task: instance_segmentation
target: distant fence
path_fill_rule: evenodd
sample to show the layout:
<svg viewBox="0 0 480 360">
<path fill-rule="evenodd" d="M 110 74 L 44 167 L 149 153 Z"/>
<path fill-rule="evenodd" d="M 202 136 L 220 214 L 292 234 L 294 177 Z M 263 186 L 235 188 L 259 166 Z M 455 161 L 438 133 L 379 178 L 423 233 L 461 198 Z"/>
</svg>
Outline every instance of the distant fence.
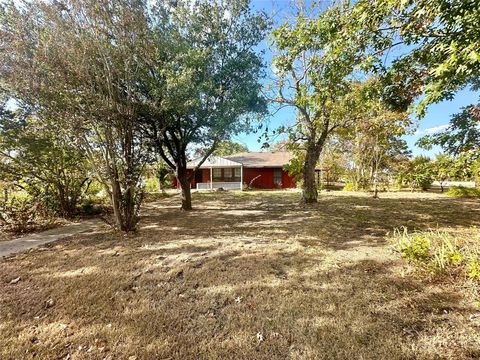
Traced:
<svg viewBox="0 0 480 360">
<path fill-rule="evenodd" d="M 438 186 L 439 188 L 442 184 L 443 187 L 447 187 L 458 186 L 469 188 L 474 188 L 476 185 L 476 183 L 472 181 L 468 182 L 464 181 L 446 181 L 441 184 L 440 182 L 436 181 L 435 181 L 431 184 L 434 186 Z"/>
<path fill-rule="evenodd" d="M 232 190 L 241 189 L 241 182 L 215 182 L 211 183 L 197 183 L 196 185 L 196 189 L 199 190 L 204 190 L 217 189 L 222 188 L 226 190 Z"/>
</svg>

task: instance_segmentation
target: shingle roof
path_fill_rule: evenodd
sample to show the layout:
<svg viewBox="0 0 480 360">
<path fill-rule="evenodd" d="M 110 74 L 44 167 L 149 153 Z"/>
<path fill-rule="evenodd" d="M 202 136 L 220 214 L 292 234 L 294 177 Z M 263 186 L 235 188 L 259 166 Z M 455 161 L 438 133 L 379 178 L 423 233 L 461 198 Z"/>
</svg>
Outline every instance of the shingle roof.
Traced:
<svg viewBox="0 0 480 360">
<path fill-rule="evenodd" d="M 251 152 L 239 153 L 227 156 L 224 156 L 224 158 L 235 162 L 242 163 L 244 167 L 258 168 L 269 167 L 282 167 L 288 164 L 293 157 L 292 153 L 288 152 L 280 152 Z"/>
</svg>

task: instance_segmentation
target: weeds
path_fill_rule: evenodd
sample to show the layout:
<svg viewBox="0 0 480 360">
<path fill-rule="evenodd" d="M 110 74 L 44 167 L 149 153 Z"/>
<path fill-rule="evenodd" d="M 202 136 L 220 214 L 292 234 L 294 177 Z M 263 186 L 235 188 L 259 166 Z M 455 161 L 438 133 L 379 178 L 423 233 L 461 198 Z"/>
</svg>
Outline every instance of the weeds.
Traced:
<svg viewBox="0 0 480 360">
<path fill-rule="evenodd" d="M 437 274 L 461 274 L 471 279 L 480 281 L 480 237 L 476 228 L 473 228 L 463 233 L 455 233 L 443 231 L 433 230 L 409 233 L 405 227 L 401 229 L 396 229 L 390 239 L 393 245 L 394 249 L 400 253 L 402 257 L 415 264 L 419 268 Z"/>
<path fill-rule="evenodd" d="M 449 188 L 449 189 L 446 193 L 447 196 L 461 198 L 471 198 L 480 197 L 480 189 L 478 188 L 470 188 L 459 186 L 454 186 Z"/>
</svg>

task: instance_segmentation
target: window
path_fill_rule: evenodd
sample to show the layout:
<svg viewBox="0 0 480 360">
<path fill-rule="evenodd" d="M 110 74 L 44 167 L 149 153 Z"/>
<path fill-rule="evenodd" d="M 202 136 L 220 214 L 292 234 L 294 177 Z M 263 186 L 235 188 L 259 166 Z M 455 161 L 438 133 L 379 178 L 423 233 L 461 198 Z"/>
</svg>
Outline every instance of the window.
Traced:
<svg viewBox="0 0 480 360">
<path fill-rule="evenodd" d="M 234 181 L 238 182 L 241 181 L 240 177 L 241 173 L 241 169 L 239 168 L 233 168 L 233 173 Z"/>
<path fill-rule="evenodd" d="M 221 181 L 222 179 L 222 169 L 218 168 L 214 168 L 213 171 L 213 181 Z"/>
<path fill-rule="evenodd" d="M 277 185 L 281 185 L 282 181 L 282 170 L 280 169 L 274 169 L 274 184 Z"/>
<path fill-rule="evenodd" d="M 226 180 L 230 180 L 232 177 L 232 169 L 230 168 L 225 168 L 224 171 L 224 179 Z"/>
</svg>

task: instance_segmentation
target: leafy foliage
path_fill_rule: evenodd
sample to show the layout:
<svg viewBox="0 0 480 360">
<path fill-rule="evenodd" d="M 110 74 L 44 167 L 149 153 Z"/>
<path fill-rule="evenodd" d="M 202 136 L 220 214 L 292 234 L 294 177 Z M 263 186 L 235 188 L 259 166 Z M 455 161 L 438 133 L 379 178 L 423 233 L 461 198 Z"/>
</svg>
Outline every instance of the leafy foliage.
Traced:
<svg viewBox="0 0 480 360">
<path fill-rule="evenodd" d="M 158 48 L 148 41 L 149 34 L 146 2 L 140 1 L 103 2 L 100 7 L 97 1 L 87 0 L 66 0 L 59 2 L 46 2 L 40 1 L 24 2 L 19 6 L 12 2 L 2 7 L 0 14 L 0 36 L 4 39 L 1 57 L 2 66 L 1 73 L 8 94 L 22 103 L 32 106 L 38 117 L 52 119 L 58 128 L 64 129 L 70 133 L 74 144 L 80 146 L 106 188 L 112 200 L 116 227 L 126 231 L 135 229 L 142 193 L 139 185 L 142 165 L 145 161 L 144 142 L 139 133 L 139 120 L 147 110 L 151 112 L 157 110 L 158 103 L 139 95 L 139 90 L 156 79 L 157 75 L 149 71 L 157 59 L 152 57 Z"/>
<path fill-rule="evenodd" d="M 403 168 L 401 173 L 398 174 L 402 182 L 406 182 L 412 189 L 419 188 L 423 191 L 428 190 L 434 180 L 434 173 L 432 167 L 431 159 L 425 156 L 416 156 L 415 158 L 408 162 L 407 166 Z"/>
<path fill-rule="evenodd" d="M 480 104 L 470 105 L 461 109 L 461 112 L 452 116 L 449 126 L 446 130 L 436 134 L 424 136 L 418 141 L 418 145 L 427 149 L 431 149 L 433 145 L 438 145 L 442 147 L 445 152 L 453 156 L 456 156 L 465 152 L 480 152 Z"/>
<path fill-rule="evenodd" d="M 441 0 L 436 1 L 426 0 L 376 0 L 372 1 L 362 0 L 354 5 L 351 27 L 355 29 L 354 34 L 372 39 L 370 46 L 373 53 L 393 56 L 390 51 L 393 47 L 400 46 L 408 50 L 393 58 L 388 68 L 388 72 L 394 94 L 406 91 L 417 97 L 421 92 L 425 94 L 418 107 L 418 113 L 423 114 L 427 105 L 446 99 L 451 99 L 456 91 L 468 85 L 478 88 L 480 84 L 479 80 L 480 58 L 480 30 L 478 26 L 478 18 L 480 18 L 480 8 L 476 0 L 457 1 Z"/>
<path fill-rule="evenodd" d="M 351 77 L 360 62 L 362 43 L 359 39 L 350 37 L 346 30 L 351 15 L 348 8 L 341 6 L 331 6 L 315 18 L 310 18 L 300 12 L 293 23 L 285 23 L 273 31 L 273 42 L 278 53 L 273 62 L 274 71 L 277 77 L 274 89 L 273 101 L 283 106 L 293 106 L 297 111 L 297 118 L 292 126 L 279 128 L 278 132 L 288 134 L 291 146 L 298 159 L 303 159 L 303 201 L 316 203 L 318 194 L 315 184 L 315 167 L 328 137 L 340 128 L 346 127 L 355 120 L 354 102 L 350 101 L 354 85 Z"/>
<path fill-rule="evenodd" d="M 248 0 L 235 1 L 230 0 L 221 2 L 200 1 L 196 2 L 179 1 L 172 7 L 167 3 L 159 6 L 164 17 L 165 22 L 157 22 L 153 29 L 155 42 L 161 42 L 166 33 L 168 37 L 168 54 L 169 60 L 162 71 L 167 85 L 167 90 L 164 95 L 167 107 L 162 110 L 161 116 L 150 116 L 145 118 L 146 135 L 155 144 L 155 148 L 164 161 L 174 172 L 182 189 L 182 209 L 191 210 L 190 180 L 186 170 L 188 149 L 193 146 L 205 148 L 202 163 L 217 148 L 222 141 L 227 141 L 233 135 L 250 129 L 251 117 L 266 112 L 266 102 L 260 93 L 263 64 L 260 55 L 255 48 L 264 37 L 268 24 L 264 14 L 251 11 Z"/>
<path fill-rule="evenodd" d="M 49 209 L 61 216 L 70 217 L 74 215 L 79 201 L 86 187 L 90 174 L 83 154 L 77 147 L 73 146 L 68 136 L 57 128 L 51 120 L 36 118 L 19 109 L 15 112 L 7 111 L 0 119 L 0 154 L 3 158 L 0 162 L 0 172 L 8 176 L 9 180 L 14 183 L 17 188 L 21 188 L 31 196 L 33 201 L 41 202 Z"/>
</svg>

